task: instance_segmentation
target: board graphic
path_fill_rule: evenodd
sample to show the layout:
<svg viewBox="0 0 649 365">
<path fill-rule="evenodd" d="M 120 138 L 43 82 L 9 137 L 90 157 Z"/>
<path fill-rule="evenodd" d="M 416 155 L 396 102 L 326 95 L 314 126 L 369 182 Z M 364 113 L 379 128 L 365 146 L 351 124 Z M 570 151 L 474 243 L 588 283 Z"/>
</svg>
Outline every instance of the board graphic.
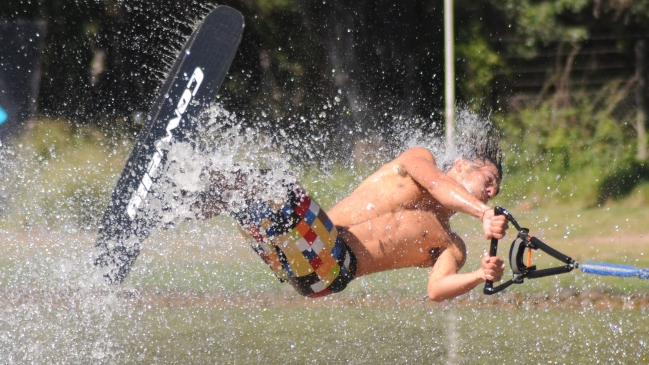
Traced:
<svg viewBox="0 0 649 365">
<path fill-rule="evenodd" d="M 149 234 L 149 230 L 158 223 L 155 215 L 143 214 L 142 209 L 169 157 L 170 146 L 180 141 L 190 141 L 197 128 L 197 118 L 215 99 L 235 55 L 243 32 L 244 20 L 240 12 L 225 6 L 219 6 L 210 12 L 191 35 L 171 69 L 150 112 L 113 193 L 104 214 L 96 245 L 101 251 L 95 262 L 109 283 L 119 283 L 127 276 L 141 249 L 142 242 Z"/>
</svg>

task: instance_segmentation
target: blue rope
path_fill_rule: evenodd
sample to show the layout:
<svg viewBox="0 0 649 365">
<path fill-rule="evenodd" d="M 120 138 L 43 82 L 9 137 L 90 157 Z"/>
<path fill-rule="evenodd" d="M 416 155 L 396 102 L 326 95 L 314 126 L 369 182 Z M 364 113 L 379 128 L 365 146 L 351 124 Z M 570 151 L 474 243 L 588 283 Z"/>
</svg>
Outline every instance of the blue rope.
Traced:
<svg viewBox="0 0 649 365">
<path fill-rule="evenodd" d="M 637 277 L 641 279 L 649 279 L 649 269 L 643 268 L 638 268 L 630 266 L 601 263 L 587 262 L 579 265 L 582 272 L 592 274 L 623 277 Z"/>
</svg>

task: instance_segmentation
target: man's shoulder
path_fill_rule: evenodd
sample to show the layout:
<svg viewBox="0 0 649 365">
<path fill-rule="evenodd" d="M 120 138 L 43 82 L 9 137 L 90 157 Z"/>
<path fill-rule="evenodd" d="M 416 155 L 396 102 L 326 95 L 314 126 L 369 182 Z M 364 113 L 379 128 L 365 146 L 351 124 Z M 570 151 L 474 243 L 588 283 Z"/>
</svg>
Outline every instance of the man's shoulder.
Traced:
<svg viewBox="0 0 649 365">
<path fill-rule="evenodd" d="M 426 166 L 437 166 L 435 159 L 431 151 L 426 148 L 420 147 L 415 147 L 409 149 L 405 151 L 394 160 L 391 162 L 398 164 L 402 168 L 408 171 L 415 169 L 419 169 Z"/>
<path fill-rule="evenodd" d="M 401 154 L 397 159 L 406 158 L 423 158 L 429 160 L 433 160 L 434 162 L 434 157 L 431 151 L 426 148 L 422 147 L 414 147 L 408 149 Z"/>
</svg>

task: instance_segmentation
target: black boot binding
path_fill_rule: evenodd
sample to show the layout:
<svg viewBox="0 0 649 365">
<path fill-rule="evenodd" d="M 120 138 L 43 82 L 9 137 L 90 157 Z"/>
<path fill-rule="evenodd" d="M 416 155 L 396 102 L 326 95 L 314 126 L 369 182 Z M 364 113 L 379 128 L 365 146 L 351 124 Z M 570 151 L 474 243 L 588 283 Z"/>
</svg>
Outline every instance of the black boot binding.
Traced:
<svg viewBox="0 0 649 365">
<path fill-rule="evenodd" d="M 492 287 L 494 282 L 487 280 L 483 291 L 487 296 L 501 291 L 513 284 L 522 284 L 525 278 L 531 279 L 560 274 L 569 272 L 579 267 L 579 264 L 571 258 L 557 251 L 536 238 L 529 235 L 529 230 L 521 227 L 511 214 L 501 207 L 494 208 L 495 215 L 504 215 L 516 228 L 519 232 L 517 237 L 512 243 L 509 254 L 509 263 L 514 275 L 512 279 L 496 287 Z M 537 270 L 536 266 L 531 264 L 531 251 L 539 249 L 544 252 L 566 264 L 565 266 Z M 490 256 L 497 256 L 498 241 L 497 239 L 492 238 L 489 252 Z M 528 251 L 527 263 L 523 262 L 523 258 L 526 247 Z"/>
</svg>

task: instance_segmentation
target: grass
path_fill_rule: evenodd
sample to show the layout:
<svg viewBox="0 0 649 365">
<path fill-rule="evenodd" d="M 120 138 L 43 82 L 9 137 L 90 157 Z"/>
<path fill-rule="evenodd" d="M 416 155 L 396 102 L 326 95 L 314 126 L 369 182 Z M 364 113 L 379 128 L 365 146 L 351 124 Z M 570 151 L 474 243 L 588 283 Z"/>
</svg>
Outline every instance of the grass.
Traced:
<svg viewBox="0 0 649 365">
<path fill-rule="evenodd" d="M 128 139 L 119 138 L 113 133 L 105 133 L 90 127 L 77 127 L 70 123 L 63 121 L 43 120 L 35 124 L 33 129 L 29 130 L 12 143 L 11 150 L 13 157 L 6 156 L 6 161 L 1 161 L 4 169 L 11 168 L 11 170 L 1 175 L 2 190 L 7 191 L 9 214 L 3 217 L 0 227 L 21 227 L 41 226 L 60 227 L 72 225 L 92 229 L 96 227 L 119 173 L 123 167 L 133 142 Z"/>
<path fill-rule="evenodd" d="M 145 291 L 208 293 L 213 292 L 293 294 L 289 286 L 280 284 L 240 236 L 229 218 L 222 218 L 200 224 L 186 223 L 172 230 L 154 234 L 147 243 L 126 283 Z M 531 229 L 531 233 L 551 246 L 581 262 L 590 261 L 624 264 L 639 267 L 649 267 L 649 237 L 642 232 L 649 213 L 641 208 L 629 211 L 620 206 L 584 210 L 570 208 L 519 212 L 512 210 L 519 222 Z M 93 247 L 95 234 L 82 231 L 71 233 L 45 229 L 15 230 L 4 231 L 0 246 L 0 265 L 4 268 L 0 287 L 8 288 L 26 282 L 47 283 L 51 278 L 53 267 L 81 264 L 92 270 L 89 250 Z M 508 291 L 515 293 L 546 293 L 554 297 L 567 287 L 579 292 L 590 290 L 621 294 L 649 290 L 649 283 L 645 280 L 587 275 L 576 270 L 571 273 L 553 277 L 527 281 L 524 285 L 511 287 Z M 377 274 L 355 280 L 344 293 L 355 299 L 369 295 L 396 295 L 409 298 L 424 298 L 428 270 L 414 268 Z M 488 241 L 481 238 L 477 222 L 467 217 L 457 216 L 452 224 L 467 242 L 469 257 L 464 271 L 478 269 L 481 253 L 488 247 Z M 558 264 L 540 253 L 535 253 L 533 262 L 543 268 Z M 499 255 L 506 256 L 514 236 L 513 227 L 507 238 L 500 242 Z"/>
</svg>

